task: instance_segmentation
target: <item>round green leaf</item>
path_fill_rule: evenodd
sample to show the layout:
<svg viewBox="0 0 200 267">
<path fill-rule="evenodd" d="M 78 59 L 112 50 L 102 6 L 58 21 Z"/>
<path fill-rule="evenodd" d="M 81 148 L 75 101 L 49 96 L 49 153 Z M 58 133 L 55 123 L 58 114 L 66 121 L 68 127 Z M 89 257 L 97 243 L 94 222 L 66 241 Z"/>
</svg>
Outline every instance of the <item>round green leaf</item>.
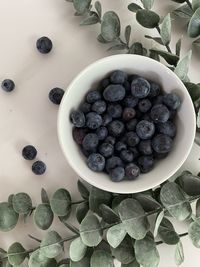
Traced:
<svg viewBox="0 0 200 267">
<path fill-rule="evenodd" d="M 134 245 L 135 251 L 136 261 L 137 259 L 138 263 L 144 267 L 157 267 L 159 263 L 160 259 L 158 251 L 152 235 L 151 234 L 147 234 L 145 238 L 141 240 L 136 240 Z"/>
<path fill-rule="evenodd" d="M 120 221 L 119 217 L 118 216 L 111 208 L 104 204 L 101 204 L 100 206 L 101 216 L 104 221 L 109 224 L 112 224 Z"/>
<path fill-rule="evenodd" d="M 5 202 L 1 203 L 0 204 L 0 230 L 6 232 L 12 230 L 16 225 L 18 221 L 19 215 L 19 214 L 15 212 L 13 208 L 9 203 Z"/>
<path fill-rule="evenodd" d="M 176 183 L 172 182 L 165 183 L 161 190 L 160 197 L 161 201 L 164 206 L 173 217 L 180 221 L 183 221 L 187 219 L 191 216 L 192 212 L 191 206 L 189 202 L 186 198 L 181 189 Z"/>
<path fill-rule="evenodd" d="M 136 260 L 136 258 L 134 261 L 128 264 L 121 264 L 121 267 L 140 267 L 140 266 Z"/>
<path fill-rule="evenodd" d="M 121 30 L 120 21 L 118 16 L 115 12 L 111 11 L 107 11 L 103 16 L 101 26 L 101 34 L 106 41 L 112 41 L 118 37 L 120 36 L 120 32 Z"/>
<path fill-rule="evenodd" d="M 12 195 L 9 195 L 8 199 L 8 203 L 11 205 L 13 205 L 13 200 L 14 194 L 10 194 Z"/>
<path fill-rule="evenodd" d="M 47 233 L 47 234 L 43 239 L 40 245 L 40 253 L 45 257 L 50 258 L 54 258 L 56 257 L 62 252 L 63 248 L 62 243 L 62 239 L 60 235 L 56 232 L 55 231 L 51 231 Z"/>
<path fill-rule="evenodd" d="M 37 250 L 33 252 L 30 257 L 28 264 L 29 267 L 57 267 L 57 263 L 55 259 L 50 259 L 46 257 L 42 254 L 41 255 L 40 250 Z"/>
<path fill-rule="evenodd" d="M 83 243 L 81 238 L 79 237 L 77 238 L 71 242 L 69 252 L 70 259 L 75 262 L 79 261 L 84 258 L 85 255 L 87 250 L 87 246 Z"/>
<path fill-rule="evenodd" d="M 160 208 L 161 207 L 160 203 L 157 202 L 152 196 L 142 193 L 137 193 L 139 194 L 135 194 L 134 197 L 137 201 L 138 200 L 145 211 L 145 212 L 149 212 Z"/>
<path fill-rule="evenodd" d="M 102 250 L 95 250 L 93 254 L 90 261 L 90 266 L 93 267 L 112 267 L 114 266 L 113 262 L 113 258 L 112 258 L 111 254 L 106 251 Z"/>
<path fill-rule="evenodd" d="M 130 236 L 135 239 L 140 239 L 144 238 L 144 237 L 149 230 L 149 223 L 146 216 L 145 212 L 142 207 L 138 201 L 130 198 L 127 198 L 121 202 L 118 208 L 119 214 L 125 229 Z"/>
<path fill-rule="evenodd" d="M 198 199 L 196 203 L 196 217 L 200 217 L 200 199 Z"/>
<path fill-rule="evenodd" d="M 140 7 L 140 6 L 134 3 L 132 3 L 128 5 L 128 9 L 132 12 L 134 12 L 134 13 L 143 8 Z"/>
<path fill-rule="evenodd" d="M 34 221 L 37 227 L 43 230 L 47 230 L 51 225 L 53 221 L 54 217 L 54 215 L 49 204 L 42 204 L 38 205 L 34 213 Z"/>
<path fill-rule="evenodd" d="M 159 236 L 163 242 L 169 245 L 174 245 L 178 243 L 180 239 L 179 235 L 176 232 L 172 224 L 168 219 L 164 218 L 163 218 L 158 229 L 158 232 Z"/>
<path fill-rule="evenodd" d="M 7 255 L 8 257 L 9 263 L 14 266 L 18 266 L 23 263 L 23 262 L 25 259 L 27 255 L 26 251 L 23 246 L 19 243 L 15 242 L 17 243 L 14 243 L 9 247 Z"/>
<path fill-rule="evenodd" d="M 29 195 L 25 193 L 19 193 L 13 196 L 13 207 L 16 212 L 20 214 L 26 214 L 31 211 L 32 207 L 32 201 Z"/>
<path fill-rule="evenodd" d="M 200 7 L 200 0 L 192 0 L 192 6 L 193 10 L 195 10 Z"/>
<path fill-rule="evenodd" d="M 69 192 L 65 189 L 58 189 L 54 194 L 51 199 L 50 203 L 52 211 L 57 215 L 60 216 L 64 216 L 68 214 L 70 209 L 71 209 L 71 197 Z"/>
<path fill-rule="evenodd" d="M 180 240 L 176 246 L 175 253 L 175 261 L 178 267 L 180 265 L 184 262 L 184 255 L 183 246 L 181 241 Z"/>
<path fill-rule="evenodd" d="M 82 261 L 76 262 L 70 261 L 70 267 L 89 267 L 90 265 L 90 259 L 87 257 L 86 257 L 81 260 Z"/>
<path fill-rule="evenodd" d="M 170 43 L 171 39 L 171 19 L 170 12 L 164 19 L 161 26 L 161 35 L 162 41 L 164 45 L 168 45 Z"/>
<path fill-rule="evenodd" d="M 89 197 L 89 191 L 85 185 L 84 185 L 79 179 L 77 183 L 78 189 L 82 197 L 87 200 Z"/>
<path fill-rule="evenodd" d="M 137 20 L 143 27 L 148 28 L 156 28 L 154 27 L 158 26 L 160 19 L 159 15 L 154 12 L 149 10 L 141 9 L 142 10 L 138 10 L 136 14 L 136 18 Z"/>
<path fill-rule="evenodd" d="M 190 20 L 188 27 L 188 35 L 193 38 L 198 37 L 198 36 L 200 33 L 200 6 L 195 12 Z"/>
<path fill-rule="evenodd" d="M 81 202 L 78 206 L 77 204 L 76 211 L 76 217 L 79 223 L 83 222 L 82 221 L 85 217 L 88 212 L 89 208 L 88 203 L 84 202 L 82 204 Z"/>
<path fill-rule="evenodd" d="M 73 0 L 74 7 L 76 11 L 80 14 L 82 14 L 86 12 L 89 8 L 91 3 L 91 0 Z"/>
<path fill-rule="evenodd" d="M 191 239 L 193 244 L 195 247 L 200 248 L 200 219 L 196 219 L 195 221 L 190 224 L 189 228 L 188 233 Z"/>
<path fill-rule="evenodd" d="M 175 74 L 183 81 L 185 81 L 186 80 L 188 76 L 187 75 L 189 70 L 190 60 L 191 62 L 192 51 L 190 50 L 184 58 L 179 61 L 174 71 Z"/>
<path fill-rule="evenodd" d="M 200 177 L 198 176 L 196 176 L 191 173 L 187 171 L 184 171 L 175 181 L 183 190 L 186 193 L 190 196 L 193 196 L 200 195 Z"/>
<path fill-rule="evenodd" d="M 143 0 L 142 3 L 143 1 L 143 5 L 145 9 L 151 9 L 153 7 L 154 1 L 155 0 Z"/>
<path fill-rule="evenodd" d="M 98 218 L 94 215 L 93 214 L 89 214 L 83 219 L 80 225 L 80 235 L 82 240 L 85 245 L 91 247 L 96 246 L 101 242 L 102 238 L 103 232 L 100 225 Z"/>
<path fill-rule="evenodd" d="M 43 204 L 50 204 L 49 198 L 47 193 L 45 189 L 43 188 L 42 187 L 41 194 L 41 199 Z"/>
<path fill-rule="evenodd" d="M 162 50 L 152 49 L 151 48 L 150 52 L 154 52 L 158 54 L 160 56 L 165 59 L 165 61 L 171 65 L 177 66 L 176 65 L 178 62 L 179 61 L 179 57 L 178 56 L 168 52 Z"/>
<path fill-rule="evenodd" d="M 158 229 L 163 219 L 164 215 L 164 211 L 162 211 L 159 213 L 158 214 L 156 218 L 154 230 L 154 237 L 156 237 L 158 233 Z"/>
<path fill-rule="evenodd" d="M 125 237 L 126 235 L 126 229 L 125 231 L 124 226 L 122 223 L 120 224 L 115 225 L 108 229 L 107 234 L 107 240 L 111 247 L 115 248 L 118 247 Z"/>
</svg>

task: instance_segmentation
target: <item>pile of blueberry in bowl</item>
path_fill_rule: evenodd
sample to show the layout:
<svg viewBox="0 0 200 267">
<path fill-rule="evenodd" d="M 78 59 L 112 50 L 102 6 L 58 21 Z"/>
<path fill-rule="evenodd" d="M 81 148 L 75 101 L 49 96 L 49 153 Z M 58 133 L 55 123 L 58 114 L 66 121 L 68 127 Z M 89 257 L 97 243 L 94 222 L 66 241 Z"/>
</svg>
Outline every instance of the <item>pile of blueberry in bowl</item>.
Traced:
<svg viewBox="0 0 200 267">
<path fill-rule="evenodd" d="M 137 75 L 127 73 L 120 70 L 115 70 L 100 82 L 97 88 L 89 91 L 83 100 L 78 109 L 72 111 L 70 115 L 70 119 L 73 124 L 73 137 L 75 141 L 80 147 L 81 151 L 85 155 L 88 168 L 95 172 L 107 172 L 113 182 L 119 182 L 123 180 L 134 180 L 142 173 L 149 173 L 156 165 L 157 161 L 162 160 L 168 156 L 173 147 L 174 139 L 177 130 L 175 120 L 176 115 L 181 104 L 181 100 L 179 96 L 173 92 L 165 94 L 160 85 Z"/>
</svg>

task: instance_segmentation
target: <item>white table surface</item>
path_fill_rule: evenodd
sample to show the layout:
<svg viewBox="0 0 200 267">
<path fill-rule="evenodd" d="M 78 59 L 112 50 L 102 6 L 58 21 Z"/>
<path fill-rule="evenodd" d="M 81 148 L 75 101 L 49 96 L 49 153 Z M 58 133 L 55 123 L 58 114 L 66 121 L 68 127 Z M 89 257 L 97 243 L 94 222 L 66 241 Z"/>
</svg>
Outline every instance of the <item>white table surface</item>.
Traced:
<svg viewBox="0 0 200 267">
<path fill-rule="evenodd" d="M 58 107 L 48 100 L 48 92 L 54 87 L 66 88 L 70 82 L 84 67 L 98 59 L 108 55 L 105 46 L 97 42 L 96 37 L 100 26 L 79 27 L 79 18 L 73 16 L 74 11 L 71 4 L 62 0 L 0 0 L 0 80 L 7 78 L 13 79 L 16 84 L 16 90 L 9 94 L 0 90 L 0 176 L 1 180 L 0 187 L 0 201 L 6 200 L 9 194 L 23 191 L 29 193 L 34 201 L 39 200 L 40 190 L 43 186 L 50 193 L 61 187 L 66 187 L 72 194 L 73 199 L 79 199 L 76 187 L 77 176 L 68 165 L 62 153 L 57 140 L 56 125 Z M 130 1 L 120 0 L 101 0 L 103 7 L 103 11 L 111 9 L 117 11 L 122 19 L 122 25 L 133 24 L 133 35 L 136 41 L 139 37 L 147 46 L 154 44 L 150 41 L 145 40 L 143 36 L 149 31 L 134 23 L 134 15 L 125 8 Z M 31 222 L 27 224 L 19 223 L 15 229 L 8 233 L 0 233 L 0 246 L 6 249 L 14 241 L 22 242 L 25 247 L 30 248 L 36 245 L 33 241 L 27 238 L 28 233 L 41 237 L 44 233 L 34 227 Z M 47 165 L 47 170 L 44 176 L 37 177 L 31 171 L 31 163 L 24 160 L 21 155 L 21 150 L 25 144 L 34 144 L 38 150 L 38 159 L 44 160 Z M 186 236 L 183 240 L 185 255 L 185 261 L 182 267 L 199 267 L 200 251 L 194 248 Z M 173 246 L 161 245 L 159 248 L 161 255 L 160 267 L 175 267 L 173 256 L 174 250 Z M 35 48 L 35 43 L 38 38 L 45 35 L 53 40 L 54 50 L 48 55 L 41 55 Z M 199 163 L 200 149 L 195 145 L 183 168 L 187 168 L 195 172 L 199 171 Z M 196 51 L 192 60 L 192 67 L 190 71 L 193 81 L 198 82 L 199 72 L 199 58 Z M 176 4 L 169 1 L 157 1 L 155 7 L 163 15 L 172 9 Z M 67 230 L 59 223 L 51 227 L 66 235 L 68 234 Z M 181 22 L 176 28 L 176 39 L 183 34 L 183 26 Z M 188 50 L 190 42 L 184 36 L 184 51 Z M 181 233 L 187 229 L 182 225 L 177 225 L 177 230 Z"/>
</svg>

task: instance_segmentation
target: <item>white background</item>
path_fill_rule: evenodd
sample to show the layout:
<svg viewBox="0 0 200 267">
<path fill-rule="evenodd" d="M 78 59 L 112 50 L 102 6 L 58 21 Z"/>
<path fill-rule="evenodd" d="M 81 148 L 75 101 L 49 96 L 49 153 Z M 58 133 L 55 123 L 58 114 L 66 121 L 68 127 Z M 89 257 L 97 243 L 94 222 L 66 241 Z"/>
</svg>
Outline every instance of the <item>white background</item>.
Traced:
<svg viewBox="0 0 200 267">
<path fill-rule="evenodd" d="M 79 199 L 76 187 L 77 175 L 71 170 L 63 156 L 58 144 L 56 129 L 56 124 L 58 107 L 48 100 L 48 92 L 54 87 L 66 88 L 72 79 L 87 65 L 102 57 L 109 55 L 106 51 L 106 46 L 99 43 L 95 40 L 99 30 L 99 25 L 84 27 L 79 26 L 80 18 L 73 16 L 74 11 L 71 4 L 62 0 L 0 0 L 0 80 L 7 78 L 13 79 L 16 84 L 16 90 L 9 94 L 0 90 L 0 201 L 5 201 L 9 194 L 23 191 L 29 193 L 32 197 L 34 202 L 38 203 L 42 186 L 46 188 L 50 194 L 60 187 L 66 187 L 71 193 L 74 200 Z M 133 28 L 133 39 L 141 39 L 144 44 L 148 46 L 156 45 L 144 39 L 144 34 L 150 32 L 134 22 L 134 14 L 127 10 L 127 6 L 130 1 L 120 0 L 102 0 L 103 10 L 116 10 L 122 19 L 123 25 L 131 24 Z M 10 244 L 16 240 L 22 243 L 27 249 L 38 245 L 28 238 L 26 234 L 30 233 L 38 237 L 42 236 L 43 232 L 36 229 L 30 220 L 28 224 L 19 223 L 15 230 L 8 233 L 0 233 L 0 246 L 7 249 Z M 38 158 L 44 161 L 48 165 L 45 175 L 37 177 L 31 171 L 31 162 L 25 161 L 21 155 L 22 147 L 28 144 L 34 144 L 38 150 Z M 185 261 L 182 267 L 199 267 L 200 251 L 194 248 L 186 236 L 183 240 L 185 255 Z M 160 267 L 174 267 L 174 246 L 161 245 L 159 249 L 161 253 Z M 45 35 L 52 39 L 54 46 L 52 53 L 45 55 L 40 54 L 35 48 L 35 43 L 38 38 Z M 184 167 L 197 172 L 199 167 L 200 150 L 195 146 Z M 193 81 L 198 82 L 200 56 L 196 50 L 192 60 L 192 67 L 189 73 Z M 177 4 L 167 1 L 155 1 L 155 8 L 163 16 Z M 173 44 L 184 32 L 184 24 L 180 22 L 175 28 Z M 67 236 L 69 232 L 59 222 L 51 228 Z M 191 41 L 184 37 L 184 52 L 189 49 Z M 185 226 L 177 224 L 177 230 L 181 233 L 186 230 Z"/>
</svg>

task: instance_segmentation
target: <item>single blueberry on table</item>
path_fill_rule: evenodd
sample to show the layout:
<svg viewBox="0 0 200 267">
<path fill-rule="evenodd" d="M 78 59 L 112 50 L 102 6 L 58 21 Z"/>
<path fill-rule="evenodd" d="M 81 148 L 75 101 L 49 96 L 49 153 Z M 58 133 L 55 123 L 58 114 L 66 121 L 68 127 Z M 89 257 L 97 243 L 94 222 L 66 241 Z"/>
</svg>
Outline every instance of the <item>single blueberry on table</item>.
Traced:
<svg viewBox="0 0 200 267">
<path fill-rule="evenodd" d="M 91 110 L 91 104 L 87 103 L 88 102 L 84 102 L 80 105 L 80 109 L 84 114 L 85 112 L 85 114 L 90 112 Z"/>
<path fill-rule="evenodd" d="M 92 106 L 92 111 L 97 112 L 95 113 L 101 114 L 105 112 L 106 110 L 106 106 L 107 108 L 106 103 L 106 102 L 102 100 L 101 100 L 94 102 Z"/>
<path fill-rule="evenodd" d="M 124 73 L 126 72 L 119 70 L 114 71 L 111 75 L 110 78 L 111 83 L 116 84 L 123 84 L 126 80 L 128 76 L 127 77 L 127 73 Z"/>
<path fill-rule="evenodd" d="M 115 137 L 111 136 L 107 136 L 105 140 L 103 141 L 112 145 L 114 145 L 116 141 Z"/>
<path fill-rule="evenodd" d="M 37 161 L 33 163 L 32 168 L 33 173 L 37 175 L 41 175 L 45 173 L 46 169 L 46 164 L 44 162 L 40 161 Z"/>
<path fill-rule="evenodd" d="M 117 104 L 109 104 L 107 108 L 107 113 L 113 118 L 120 118 L 122 114 L 122 109 L 121 105 Z"/>
<path fill-rule="evenodd" d="M 152 140 L 142 140 L 139 144 L 138 149 L 141 154 L 146 155 L 151 155 L 153 152 L 151 141 Z"/>
<path fill-rule="evenodd" d="M 161 104 L 156 104 L 158 105 L 153 106 L 151 110 L 151 117 L 154 122 L 157 123 L 161 122 L 162 123 L 166 123 L 164 122 L 168 121 L 169 117 L 170 117 L 170 113 L 168 109 L 165 105 Z"/>
<path fill-rule="evenodd" d="M 172 146 L 173 142 L 171 138 L 167 135 L 161 134 L 159 134 L 153 138 L 152 143 L 152 148 L 153 148 L 155 152 L 160 153 L 167 153 L 171 151 L 172 150 Z"/>
<path fill-rule="evenodd" d="M 181 100 L 179 96 L 177 94 L 173 93 L 169 93 L 169 94 L 164 95 L 163 99 L 163 103 L 168 107 L 173 110 L 177 110 L 180 106 L 181 104 Z"/>
<path fill-rule="evenodd" d="M 139 137 L 144 140 L 152 138 L 153 134 L 154 136 L 155 131 L 155 127 L 154 123 L 148 121 L 142 120 L 137 124 L 136 128 L 136 132 Z"/>
<path fill-rule="evenodd" d="M 151 109 L 152 105 L 151 101 L 148 99 L 143 99 L 141 100 L 140 100 L 138 104 L 138 108 L 142 113 L 146 113 L 147 112 Z"/>
<path fill-rule="evenodd" d="M 99 143 L 99 141 L 98 136 L 94 133 L 88 133 L 84 138 L 82 144 L 84 149 L 88 151 L 96 151 L 97 147 Z"/>
<path fill-rule="evenodd" d="M 157 127 L 157 132 L 160 133 L 170 136 L 172 138 L 174 138 L 176 135 L 176 126 L 173 122 L 169 121 L 168 121 L 164 123 L 159 123 L 155 126 Z"/>
<path fill-rule="evenodd" d="M 132 96 L 126 96 L 123 101 L 123 105 L 126 107 L 133 108 L 137 106 L 139 99 Z"/>
<path fill-rule="evenodd" d="M 158 96 L 160 94 L 161 90 L 161 89 L 160 85 L 154 82 L 150 82 L 150 92 L 148 96 L 148 97 L 152 98 Z"/>
<path fill-rule="evenodd" d="M 104 140 L 107 136 L 108 135 L 108 131 L 106 127 L 101 126 L 101 127 L 96 130 L 96 133 L 100 141 Z"/>
<path fill-rule="evenodd" d="M 136 133 L 131 131 L 132 132 L 127 132 L 125 136 L 126 136 L 126 142 L 128 146 L 133 147 L 137 145 L 140 141 L 140 140 L 137 134 Z"/>
<path fill-rule="evenodd" d="M 104 170 L 105 164 L 105 159 L 102 155 L 97 153 L 94 153 L 90 155 L 87 160 L 87 164 L 90 169 L 95 172 L 100 172 Z"/>
<path fill-rule="evenodd" d="M 112 118 L 109 114 L 105 113 L 107 114 L 103 114 L 102 117 L 102 126 L 107 126 L 112 120 Z"/>
<path fill-rule="evenodd" d="M 15 84 L 13 80 L 10 79 L 6 79 L 2 81 L 1 86 L 4 91 L 9 92 L 13 91 L 15 87 Z"/>
<path fill-rule="evenodd" d="M 125 176 L 125 172 L 124 168 L 119 166 L 120 167 L 117 167 L 111 170 L 109 174 L 110 174 L 111 178 L 112 181 L 115 182 L 119 182 L 123 180 Z"/>
<path fill-rule="evenodd" d="M 123 120 L 125 121 L 129 121 L 135 117 L 136 116 L 136 112 L 135 109 L 127 107 L 125 109 L 124 107 L 123 116 Z"/>
<path fill-rule="evenodd" d="M 131 84 L 131 91 L 133 96 L 137 98 L 143 98 L 147 97 L 150 92 L 150 85 L 148 81 L 143 78 L 137 78 L 133 80 Z"/>
<path fill-rule="evenodd" d="M 133 180 L 139 176 L 140 174 L 140 169 L 137 165 L 133 163 L 130 163 L 126 165 L 125 170 L 125 176 L 127 180 Z"/>
<path fill-rule="evenodd" d="M 142 156 L 138 158 L 138 164 L 140 169 L 142 173 L 146 173 L 152 170 L 154 166 L 154 160 L 153 156 Z"/>
<path fill-rule="evenodd" d="M 116 152 L 120 152 L 125 149 L 127 149 L 127 145 L 123 142 L 119 141 L 115 144 L 115 150 Z"/>
<path fill-rule="evenodd" d="M 89 91 L 86 96 L 86 98 L 87 102 L 92 104 L 93 103 L 99 100 L 101 100 L 101 95 L 99 91 L 95 90 L 91 91 Z"/>
<path fill-rule="evenodd" d="M 74 126 L 80 128 L 85 126 L 85 116 L 82 111 L 78 110 L 74 110 L 76 111 L 72 111 L 70 115 L 71 122 L 72 122 Z"/>
<path fill-rule="evenodd" d="M 126 129 L 129 131 L 135 131 L 137 123 L 138 123 L 138 121 L 135 117 L 134 119 L 132 119 L 126 123 Z"/>
<path fill-rule="evenodd" d="M 101 86 L 104 90 L 110 83 L 110 79 L 108 78 L 104 78 L 101 82 Z"/>
<path fill-rule="evenodd" d="M 108 126 L 108 131 L 111 136 L 118 137 L 122 135 L 124 133 L 125 127 L 122 121 L 116 120 L 112 121 Z"/>
<path fill-rule="evenodd" d="M 125 166 L 124 165 L 122 161 L 119 157 L 115 156 L 113 156 L 109 158 L 106 160 L 106 170 L 108 173 L 113 169 L 120 166 L 121 167 Z"/>
<path fill-rule="evenodd" d="M 32 160 L 36 157 L 37 153 L 37 151 L 35 147 L 31 145 L 28 145 L 24 147 L 22 151 L 22 155 L 24 158 L 24 159 L 28 160 Z"/>
<path fill-rule="evenodd" d="M 87 129 L 85 128 L 75 128 L 77 127 L 73 128 L 73 138 L 77 144 L 81 145 L 83 141 L 83 140 L 87 133 Z"/>
<path fill-rule="evenodd" d="M 108 143 L 102 143 L 99 147 L 99 153 L 105 157 L 106 158 L 111 157 L 113 155 L 114 151 L 114 146 Z"/>
<path fill-rule="evenodd" d="M 102 117 L 98 114 L 95 112 L 91 112 L 87 114 L 86 117 L 86 126 L 91 129 L 94 130 L 98 128 L 102 125 Z"/>
<path fill-rule="evenodd" d="M 120 158 L 125 162 L 128 163 L 132 162 L 134 157 L 133 158 L 133 153 L 129 150 L 124 150 L 126 149 L 122 150 L 120 154 Z"/>
<path fill-rule="evenodd" d="M 60 104 L 62 99 L 65 92 L 63 89 L 59 88 L 53 88 L 49 93 L 49 98 L 51 102 L 57 105 L 59 105 Z"/>
<path fill-rule="evenodd" d="M 38 39 L 36 43 L 36 46 L 39 52 L 43 54 L 45 54 L 49 53 L 52 49 L 53 45 L 51 40 L 47 37 L 42 37 Z"/>
<path fill-rule="evenodd" d="M 125 89 L 122 85 L 116 84 L 112 84 L 107 87 L 106 88 L 103 93 L 104 99 L 110 102 L 114 102 L 122 100 L 125 96 Z"/>
</svg>

